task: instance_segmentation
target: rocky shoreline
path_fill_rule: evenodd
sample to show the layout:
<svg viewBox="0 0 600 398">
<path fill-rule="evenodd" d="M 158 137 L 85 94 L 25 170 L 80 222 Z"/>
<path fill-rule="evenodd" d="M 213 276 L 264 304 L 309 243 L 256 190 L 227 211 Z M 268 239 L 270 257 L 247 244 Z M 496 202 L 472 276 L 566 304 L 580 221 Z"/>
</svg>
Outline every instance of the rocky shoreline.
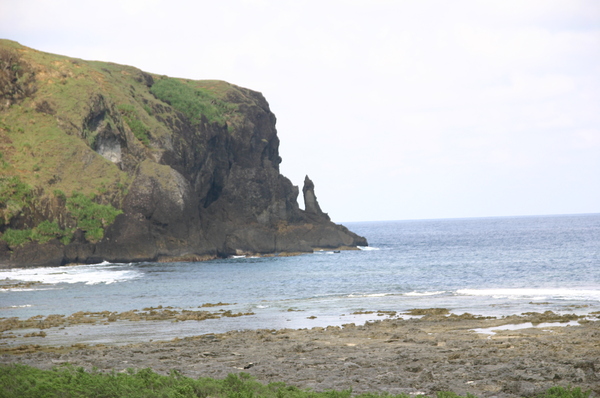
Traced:
<svg viewBox="0 0 600 398">
<path fill-rule="evenodd" d="M 347 324 L 342 327 L 327 328 L 238 331 L 177 339 L 166 342 L 147 342 L 122 346 L 99 345 L 89 346 L 78 344 L 68 347 L 17 346 L 0 348 L 0 364 L 22 363 L 46 369 L 65 363 L 103 371 L 149 368 L 163 374 L 175 368 L 186 376 L 224 378 L 228 373 L 247 372 L 264 383 L 279 381 L 316 391 L 351 389 L 355 392 L 379 392 L 433 395 L 437 391 L 447 390 L 462 394 L 470 393 L 480 397 L 508 397 L 531 396 L 557 385 L 591 389 L 596 396 L 600 394 L 600 321 L 597 314 L 584 316 L 533 313 L 501 318 L 476 317 L 469 314 L 454 315 L 440 309 L 412 313 L 422 318 L 404 319 L 394 317 L 361 325 Z"/>
</svg>

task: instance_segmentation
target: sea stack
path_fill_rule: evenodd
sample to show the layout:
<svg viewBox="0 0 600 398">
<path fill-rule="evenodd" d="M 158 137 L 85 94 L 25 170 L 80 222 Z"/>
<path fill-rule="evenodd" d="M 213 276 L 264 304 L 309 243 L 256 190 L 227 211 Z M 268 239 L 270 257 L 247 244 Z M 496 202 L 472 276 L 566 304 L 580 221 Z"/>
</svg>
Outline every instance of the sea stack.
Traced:
<svg viewBox="0 0 600 398">
<path fill-rule="evenodd" d="M 308 213 L 317 215 L 327 219 L 328 220 L 330 219 L 328 215 L 322 211 L 316 197 L 314 190 L 314 184 L 307 174 L 305 177 L 303 189 L 303 195 L 305 206 L 305 211 Z"/>
</svg>

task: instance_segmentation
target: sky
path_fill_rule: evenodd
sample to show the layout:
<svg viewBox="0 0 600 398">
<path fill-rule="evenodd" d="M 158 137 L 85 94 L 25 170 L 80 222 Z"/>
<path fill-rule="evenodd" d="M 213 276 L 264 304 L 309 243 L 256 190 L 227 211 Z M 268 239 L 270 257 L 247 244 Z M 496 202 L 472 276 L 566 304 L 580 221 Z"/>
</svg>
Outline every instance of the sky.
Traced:
<svg viewBox="0 0 600 398">
<path fill-rule="evenodd" d="M 301 190 L 305 174 L 313 180 L 320 206 L 335 222 L 591 213 L 600 213 L 600 1 L 556 0 L 394 0 L 210 0 L 0 0 L 0 38 L 10 39 L 37 50 L 90 60 L 100 60 L 135 66 L 147 72 L 194 79 L 219 79 L 263 93 L 276 116 L 282 162 L 280 169 Z"/>
</svg>

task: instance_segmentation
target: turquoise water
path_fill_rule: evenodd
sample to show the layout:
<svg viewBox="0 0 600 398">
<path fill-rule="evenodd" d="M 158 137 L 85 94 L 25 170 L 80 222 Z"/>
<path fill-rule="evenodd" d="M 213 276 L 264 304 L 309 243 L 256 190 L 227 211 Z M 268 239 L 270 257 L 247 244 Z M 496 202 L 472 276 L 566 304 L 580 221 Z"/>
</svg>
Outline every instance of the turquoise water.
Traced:
<svg viewBox="0 0 600 398">
<path fill-rule="evenodd" d="M 370 247 L 341 253 L 321 252 L 293 257 L 236 258 L 194 263 L 97 264 L 93 265 L 0 271 L 0 279 L 44 282 L 29 288 L 0 290 L 0 317 L 26 318 L 36 315 L 62 314 L 67 315 L 80 311 L 124 311 L 161 305 L 184 309 L 196 309 L 204 303 L 236 303 L 226 310 L 252 312 L 256 315 L 217 321 L 183 322 L 169 326 L 170 333 L 176 333 L 178 328 L 184 328 L 193 334 L 252 328 L 310 327 L 378 319 L 376 314 L 353 316 L 353 312 L 370 310 L 403 311 L 414 308 L 446 307 L 453 312 L 497 316 L 550 310 L 562 313 L 588 313 L 600 310 L 600 214 L 582 215 L 346 223 L 347 227 L 368 239 Z"/>
</svg>

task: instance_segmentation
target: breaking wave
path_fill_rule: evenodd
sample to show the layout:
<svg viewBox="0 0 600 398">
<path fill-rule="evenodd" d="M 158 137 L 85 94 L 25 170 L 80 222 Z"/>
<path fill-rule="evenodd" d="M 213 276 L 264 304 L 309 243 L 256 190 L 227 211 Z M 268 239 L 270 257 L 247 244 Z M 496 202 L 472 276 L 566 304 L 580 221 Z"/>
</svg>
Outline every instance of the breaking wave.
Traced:
<svg viewBox="0 0 600 398">
<path fill-rule="evenodd" d="M 107 262 L 96 264 L 58 267 L 50 267 L 23 269 L 0 270 L 0 279 L 4 279 L 27 282 L 39 282 L 45 285 L 51 284 L 70 283 L 84 283 L 88 285 L 100 284 L 101 283 L 107 284 L 125 281 L 138 278 L 142 276 L 141 272 L 137 270 L 129 268 L 129 264 L 114 264 Z M 34 286 L 28 288 L 37 290 L 38 288 Z"/>
</svg>

